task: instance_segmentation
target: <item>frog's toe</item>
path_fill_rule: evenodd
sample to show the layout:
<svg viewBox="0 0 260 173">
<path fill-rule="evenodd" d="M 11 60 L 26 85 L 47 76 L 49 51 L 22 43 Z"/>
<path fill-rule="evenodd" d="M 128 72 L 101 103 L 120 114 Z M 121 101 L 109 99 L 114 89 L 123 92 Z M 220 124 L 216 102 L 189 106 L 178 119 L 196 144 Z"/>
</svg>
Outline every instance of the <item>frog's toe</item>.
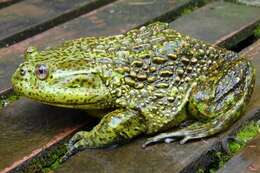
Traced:
<svg viewBox="0 0 260 173">
<path fill-rule="evenodd" d="M 70 158 L 71 156 L 82 150 L 86 148 L 89 148 L 89 144 L 87 136 L 88 132 L 80 131 L 81 132 L 77 132 L 69 141 L 67 145 L 67 151 L 65 155 L 64 155 L 60 161 L 61 162 L 63 162 Z"/>
<path fill-rule="evenodd" d="M 67 151 L 66 153 L 61 160 L 61 162 L 63 162 L 70 158 L 72 156 L 80 151 L 81 151 L 88 148 L 94 148 L 92 147 L 91 146 L 89 140 L 83 138 L 81 139 L 76 142 L 75 142 L 75 139 L 72 139 L 74 140 L 72 141 L 76 143 L 73 143 L 71 142 L 72 140 L 70 142 L 67 146 Z"/>
<path fill-rule="evenodd" d="M 67 145 L 71 146 L 69 145 L 73 145 L 80 140 L 84 138 L 85 134 L 86 133 L 88 132 L 81 131 L 79 132 L 78 132 L 69 140 L 69 144 Z"/>
<path fill-rule="evenodd" d="M 67 151 L 64 156 L 60 159 L 60 163 L 62 163 L 69 159 L 69 158 L 78 152 L 78 151 L 75 146 L 74 148 L 74 145 L 70 146 L 68 144 L 67 149 Z"/>
<path fill-rule="evenodd" d="M 208 133 L 206 129 L 202 128 L 200 128 L 196 129 L 188 130 L 190 129 L 184 129 L 177 131 L 167 133 L 163 133 L 148 139 L 143 145 L 142 147 L 144 148 L 148 146 L 149 145 L 161 142 L 169 143 L 174 142 L 180 140 L 180 144 L 183 144 L 190 140 L 195 139 L 202 138 L 206 136 L 207 136 Z"/>
<path fill-rule="evenodd" d="M 161 134 L 160 134 L 156 136 L 149 138 L 148 139 L 142 146 L 142 148 L 144 148 L 150 145 L 155 144 L 161 142 L 169 143 L 174 142 L 179 138 L 182 136 L 170 136 L 169 133 L 163 133 Z"/>
<path fill-rule="evenodd" d="M 77 153 L 77 152 L 82 150 L 86 148 L 88 148 L 89 145 L 87 141 L 88 140 L 82 139 L 78 141 L 72 145 L 68 145 L 68 151 L 73 154 Z"/>
<path fill-rule="evenodd" d="M 155 137 L 149 138 L 147 140 L 142 146 L 142 148 L 145 148 L 150 145 L 153 144 L 161 142 L 161 141 L 163 141 L 158 138 L 157 137 L 156 135 Z"/>
</svg>

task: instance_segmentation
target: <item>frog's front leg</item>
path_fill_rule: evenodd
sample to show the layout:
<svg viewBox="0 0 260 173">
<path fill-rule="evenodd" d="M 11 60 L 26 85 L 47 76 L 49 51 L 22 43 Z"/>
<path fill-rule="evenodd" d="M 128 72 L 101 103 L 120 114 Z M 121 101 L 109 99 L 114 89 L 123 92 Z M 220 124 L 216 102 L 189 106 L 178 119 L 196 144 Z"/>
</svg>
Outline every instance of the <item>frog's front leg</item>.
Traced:
<svg viewBox="0 0 260 173">
<path fill-rule="evenodd" d="M 227 65 L 223 68 L 223 72 L 219 72 L 219 74 L 206 80 L 198 82 L 196 87 L 194 87 L 189 100 L 188 106 L 189 114 L 195 117 L 198 121 L 186 127 L 176 131 L 167 133 L 163 133 L 151 138 L 143 145 L 144 147 L 152 143 L 155 143 L 159 141 L 169 141 L 181 138 L 181 143 L 184 143 L 189 140 L 201 138 L 213 135 L 221 131 L 226 129 L 232 125 L 243 113 L 251 95 L 253 90 L 255 73 L 251 63 L 246 60 L 239 60 L 231 64 Z"/>
<path fill-rule="evenodd" d="M 121 143 L 133 138 L 138 135 L 142 133 L 146 130 L 144 119 L 137 111 L 126 109 L 119 109 L 109 113 L 103 117 L 99 124 L 94 127 L 91 131 L 81 131 L 75 134 L 70 140 L 68 146 L 68 151 L 63 160 L 67 159 L 70 156 L 81 150 L 88 148 L 99 148 Z"/>
</svg>

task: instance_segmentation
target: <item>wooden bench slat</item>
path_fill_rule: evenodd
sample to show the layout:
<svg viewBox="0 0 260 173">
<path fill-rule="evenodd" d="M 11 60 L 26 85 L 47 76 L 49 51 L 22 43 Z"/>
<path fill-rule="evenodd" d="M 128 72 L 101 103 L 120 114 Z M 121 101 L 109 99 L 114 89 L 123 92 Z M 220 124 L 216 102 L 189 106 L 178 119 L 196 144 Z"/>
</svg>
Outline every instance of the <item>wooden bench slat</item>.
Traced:
<svg viewBox="0 0 260 173">
<path fill-rule="evenodd" d="M 10 76 L 14 71 L 17 65 L 24 60 L 20 56 L 29 45 L 34 45 L 40 48 L 44 48 L 48 46 L 54 46 L 65 40 L 88 35 L 106 35 L 122 33 L 132 28 L 164 15 L 174 13 L 181 8 L 193 2 L 189 0 L 182 1 L 174 0 L 162 0 L 158 1 L 140 0 L 136 3 L 129 2 L 128 0 L 121 0 L 106 6 L 61 25 L 47 31 L 38 35 L 6 48 L 0 49 L 0 88 L 2 90 L 10 85 Z M 0 163 L 0 170 L 6 168 L 3 172 L 11 170 L 21 163 L 19 161 L 13 164 L 13 161 L 21 159 L 25 156 L 31 157 L 31 152 L 35 149 L 43 147 L 46 142 L 51 140 L 63 130 L 69 127 L 73 128 L 77 125 L 83 122 L 88 124 L 87 116 L 80 114 L 87 119 L 82 120 L 77 116 L 79 113 L 51 107 L 35 103 L 26 99 L 21 99 L 20 101 L 12 104 L 3 111 L 0 111 L 0 160 L 6 160 Z M 21 143 L 19 139 L 24 139 Z M 12 125 L 14 121 L 16 124 Z"/>
<path fill-rule="evenodd" d="M 251 100 L 250 107 L 256 108 L 260 106 L 260 39 L 258 39 L 255 43 L 250 46 L 242 51 L 241 54 L 248 57 L 250 59 L 254 66 L 256 71 L 256 83 L 252 99 Z"/>
<path fill-rule="evenodd" d="M 0 112 L 0 132 L 1 130 L 0 139 L 0 171 L 1 173 L 5 172 L 4 168 L 27 155 L 37 149 L 45 146 L 54 136 L 58 137 L 64 132 L 73 130 L 84 122 L 84 123 L 88 123 L 87 117 L 81 116 L 83 115 L 79 111 L 67 110 L 68 109 L 55 108 L 37 103 L 30 101 L 26 99 L 21 99 L 15 103 L 17 104 L 11 104 L 5 109 Z"/>
<path fill-rule="evenodd" d="M 250 7 L 243 5 L 225 2 L 217 2 L 201 8 L 190 15 L 180 18 L 173 22 L 172 27 L 180 32 L 187 33 L 195 38 L 201 39 L 213 44 L 217 44 L 224 47 L 229 48 L 235 45 L 246 38 L 251 34 L 253 29 L 260 23 L 260 9 L 255 7 Z"/>
<path fill-rule="evenodd" d="M 35 34 L 47 29 L 60 23 L 78 16 L 79 15 L 111 2 L 115 0 L 105 0 L 101 1 L 97 0 L 76 0 L 78 1 L 64 0 L 63 1 L 57 0 L 48 1 L 44 0 L 25 0 L 11 6 L 4 8 L 0 10 L 0 47 L 16 42 L 29 37 Z"/>
<path fill-rule="evenodd" d="M 22 0 L 0 0 L 0 9 L 8 6 L 18 2 Z"/>
<path fill-rule="evenodd" d="M 237 0 L 237 2 L 248 5 L 256 6 L 260 7 L 260 1 L 258 0 Z"/>
<path fill-rule="evenodd" d="M 79 173 L 88 172 L 111 172 L 115 173 L 120 172 L 140 172 L 144 173 L 153 172 L 173 172 L 177 173 L 180 172 L 184 173 L 195 172 L 196 168 L 207 165 L 209 162 L 209 152 L 220 147 L 220 140 L 229 134 L 233 133 L 237 129 L 247 120 L 255 116 L 255 114 L 247 113 L 228 131 L 216 137 L 202 140 L 195 142 L 190 142 L 184 145 L 180 145 L 177 143 L 167 144 L 163 144 L 151 146 L 144 150 L 141 147 L 145 140 L 139 138 L 135 141 L 133 141 L 126 145 L 112 150 L 87 150 L 79 153 L 61 166 L 57 171 L 59 173 L 65 172 L 70 173 L 77 169 Z M 233 16 L 234 24 L 228 17 L 224 18 L 221 13 L 214 12 L 214 10 L 218 10 L 221 8 L 226 8 L 228 5 L 229 9 L 225 13 L 225 15 L 229 16 L 228 12 L 234 12 L 236 8 L 242 8 L 246 11 L 254 10 L 254 8 L 248 7 L 241 7 L 240 5 L 216 2 L 203 7 L 187 16 L 181 17 L 170 24 L 173 26 L 177 26 L 176 21 L 178 24 L 178 30 L 186 34 L 192 35 L 192 33 L 199 33 L 195 36 L 200 39 L 211 40 L 211 43 L 215 44 L 222 43 L 223 38 L 231 39 L 229 38 L 235 35 L 232 35 L 234 28 L 240 28 L 252 22 L 250 19 L 247 24 L 244 20 L 238 20 L 240 16 Z M 226 26 L 226 30 L 224 33 L 218 28 L 222 27 L 216 27 L 214 32 L 212 28 L 211 33 L 215 33 L 218 37 L 211 38 L 211 35 L 208 36 L 207 32 L 201 32 L 205 26 L 214 25 L 215 21 L 219 21 L 218 17 L 230 24 Z M 260 92 L 259 88 L 253 95 L 253 97 L 248 109 L 250 113 L 259 106 L 260 101 L 260 97 L 256 97 Z M 207 24 L 204 20 L 198 21 L 194 16 L 194 15 L 203 17 L 205 10 L 210 12 L 213 19 L 207 18 Z M 194 24 L 191 31 L 185 30 L 188 22 L 197 21 L 199 24 Z M 250 14 L 256 23 L 260 17 L 260 14 L 257 20 L 255 20 L 256 16 L 252 13 L 247 13 L 250 17 Z M 186 22 L 181 22 L 183 18 Z M 258 77 L 257 81 L 260 81 L 260 77 Z M 195 163 L 199 160 L 199 164 Z M 233 29 L 228 29 L 228 27 Z"/>
</svg>

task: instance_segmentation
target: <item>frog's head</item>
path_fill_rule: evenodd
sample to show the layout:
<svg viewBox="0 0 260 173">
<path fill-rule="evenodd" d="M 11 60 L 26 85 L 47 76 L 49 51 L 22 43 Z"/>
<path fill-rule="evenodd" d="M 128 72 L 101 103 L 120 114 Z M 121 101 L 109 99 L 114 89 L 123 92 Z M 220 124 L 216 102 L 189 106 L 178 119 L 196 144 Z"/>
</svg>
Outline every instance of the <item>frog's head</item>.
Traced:
<svg viewBox="0 0 260 173">
<path fill-rule="evenodd" d="M 111 96 L 109 91 L 105 84 L 106 84 L 102 74 L 105 69 L 94 62 L 94 61 L 76 58 L 65 58 L 58 54 L 50 51 L 50 53 L 39 52 L 33 47 L 27 49 L 25 56 L 26 60 L 17 69 L 12 78 L 12 84 L 15 91 L 19 94 L 44 103 L 64 107 L 87 108 L 87 109 L 94 108 L 105 108 L 110 106 Z"/>
</svg>

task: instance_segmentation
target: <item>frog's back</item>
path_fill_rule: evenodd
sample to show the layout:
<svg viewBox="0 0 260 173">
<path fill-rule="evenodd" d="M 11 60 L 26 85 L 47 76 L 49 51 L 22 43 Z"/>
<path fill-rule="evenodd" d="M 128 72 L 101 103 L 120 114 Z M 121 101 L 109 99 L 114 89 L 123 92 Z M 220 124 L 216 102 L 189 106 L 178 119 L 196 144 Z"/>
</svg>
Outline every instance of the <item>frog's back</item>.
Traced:
<svg viewBox="0 0 260 173">
<path fill-rule="evenodd" d="M 117 70 L 123 72 L 127 76 L 137 77 L 135 75 L 130 75 L 130 72 L 143 72 L 152 75 L 158 79 L 161 77 L 170 77 L 176 79 L 176 82 L 181 81 L 186 82 L 199 76 L 208 74 L 212 75 L 219 70 L 224 62 L 228 63 L 240 58 L 237 54 L 227 50 L 215 47 L 206 43 L 181 34 L 170 28 L 168 24 L 158 22 L 153 24 L 129 31 L 126 34 L 106 37 L 89 37 L 81 38 L 76 40 L 68 41 L 56 48 L 47 50 L 42 52 L 45 58 L 48 57 L 48 60 L 53 59 L 56 61 L 78 61 L 87 60 L 94 63 L 100 63 L 109 64 Z M 144 76 L 138 76 L 143 80 Z"/>
</svg>

